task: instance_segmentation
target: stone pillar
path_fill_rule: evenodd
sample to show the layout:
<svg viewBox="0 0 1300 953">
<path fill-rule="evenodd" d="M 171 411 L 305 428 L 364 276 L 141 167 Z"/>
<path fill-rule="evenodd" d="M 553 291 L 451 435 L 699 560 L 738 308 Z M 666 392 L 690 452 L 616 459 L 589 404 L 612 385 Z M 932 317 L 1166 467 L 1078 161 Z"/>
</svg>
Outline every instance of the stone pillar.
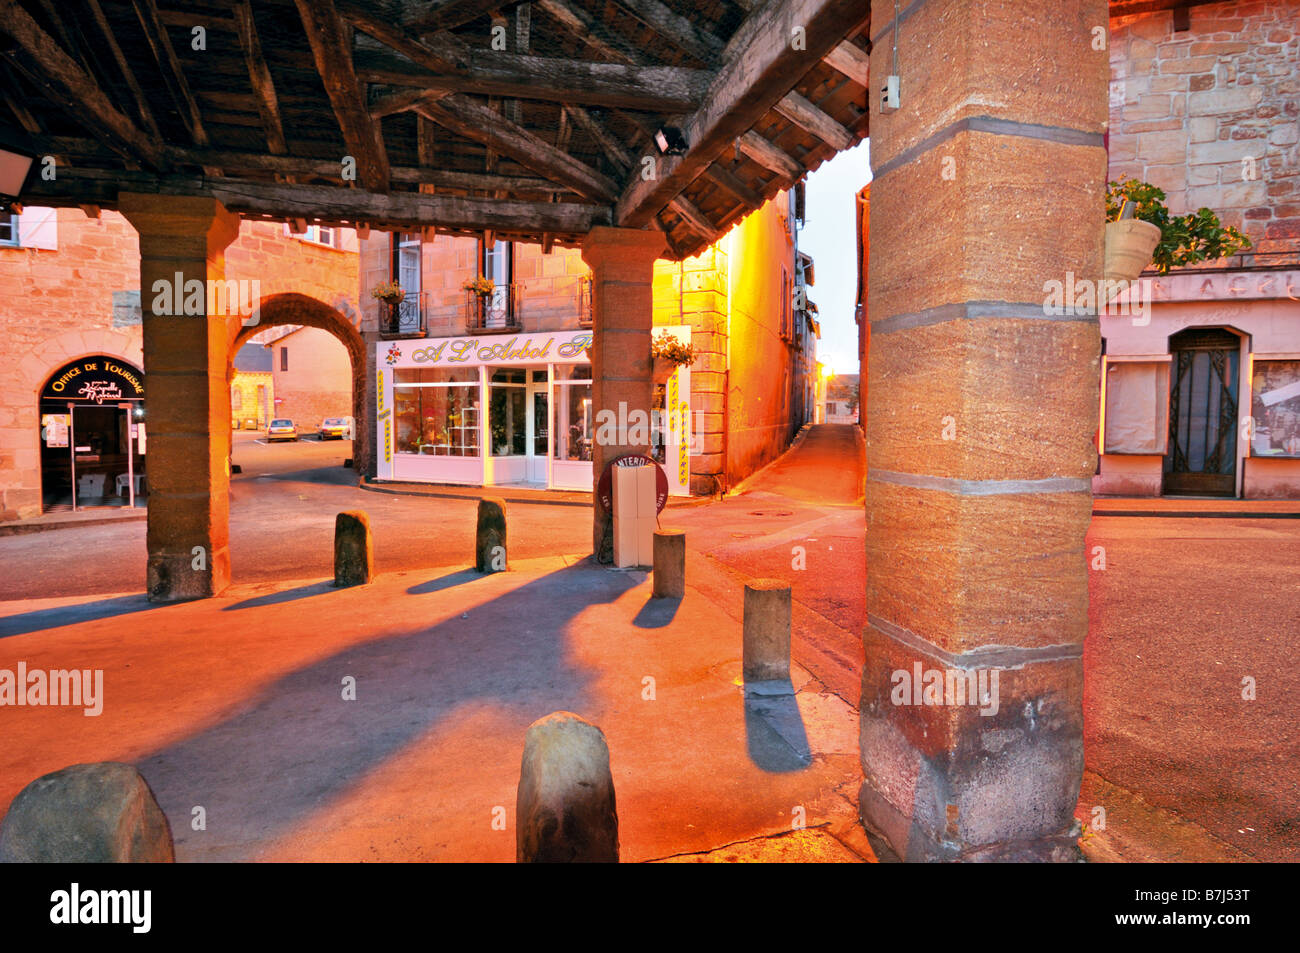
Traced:
<svg viewBox="0 0 1300 953">
<path fill-rule="evenodd" d="M 743 677 L 746 683 L 753 682 L 790 680 L 790 668 L 792 612 L 792 591 L 790 585 L 778 579 L 755 579 L 745 584 L 743 606 Z"/>
<path fill-rule="evenodd" d="M 217 595 L 229 584 L 228 509 L 230 438 L 230 398 L 226 372 L 229 321 L 239 322 L 239 316 L 208 315 L 207 281 L 224 280 L 224 250 L 238 235 L 239 218 L 212 198 L 122 193 L 119 208 L 139 234 L 144 363 L 146 375 L 147 474 L 149 479 L 147 588 L 150 601 L 167 602 Z M 185 314 L 185 284 L 196 280 L 203 289 L 201 314 Z M 172 288 L 180 274 L 179 294 Z"/>
<path fill-rule="evenodd" d="M 653 539 L 653 598 L 683 599 L 685 595 L 685 584 L 686 536 L 684 531 L 676 530 L 656 530 Z"/>
<path fill-rule="evenodd" d="M 589 353 L 592 361 L 594 419 L 598 422 L 602 411 L 612 412 L 614 420 L 634 422 L 633 411 L 645 412 L 648 423 L 653 394 L 652 363 L 650 352 L 653 305 L 652 284 L 654 261 L 667 247 L 662 233 L 644 230 L 598 227 L 591 230 L 582 246 L 582 258 L 592 270 L 593 339 Z M 609 461 L 625 453 L 650 453 L 648 425 L 644 436 L 629 426 L 621 427 L 614 441 L 595 440 L 593 451 L 593 482 L 598 481 Z M 612 520 L 596 500 L 593 506 L 593 551 L 600 562 L 612 562 Z"/>
<path fill-rule="evenodd" d="M 869 298 L 865 667 L 861 699 L 862 818 L 906 860 L 1076 860 L 1073 814 L 1083 767 L 1081 647 L 1087 633 L 1088 589 L 1085 536 L 1090 521 L 1099 367 L 1099 326 L 1095 312 L 1052 315 L 1045 309 L 1046 282 L 1102 278 L 1108 54 L 1094 39 L 1107 36 L 1108 8 L 1104 0 L 928 0 L 911 6 L 897 30 L 902 108 L 883 115 L 873 94 Z M 874 46 L 870 88 L 879 90 L 891 65 L 895 10 L 891 0 L 873 0 Z"/>
</svg>

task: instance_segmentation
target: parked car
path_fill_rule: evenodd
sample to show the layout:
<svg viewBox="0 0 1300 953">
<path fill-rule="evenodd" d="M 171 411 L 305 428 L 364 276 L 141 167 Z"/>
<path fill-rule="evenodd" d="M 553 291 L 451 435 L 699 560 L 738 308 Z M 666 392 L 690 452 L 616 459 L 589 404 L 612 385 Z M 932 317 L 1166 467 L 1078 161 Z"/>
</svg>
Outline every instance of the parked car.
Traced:
<svg viewBox="0 0 1300 953">
<path fill-rule="evenodd" d="M 277 440 L 292 440 L 296 441 L 299 439 L 293 421 L 289 419 L 272 419 L 268 427 L 267 434 L 267 443 Z"/>
<path fill-rule="evenodd" d="M 244 420 L 244 430 L 254 430 L 258 429 L 258 423 L 256 419 L 251 417 Z"/>
<path fill-rule="evenodd" d="M 318 435 L 321 440 L 334 438 L 342 440 L 348 435 L 348 424 L 346 418 L 332 417 L 323 419 L 318 428 Z"/>
</svg>

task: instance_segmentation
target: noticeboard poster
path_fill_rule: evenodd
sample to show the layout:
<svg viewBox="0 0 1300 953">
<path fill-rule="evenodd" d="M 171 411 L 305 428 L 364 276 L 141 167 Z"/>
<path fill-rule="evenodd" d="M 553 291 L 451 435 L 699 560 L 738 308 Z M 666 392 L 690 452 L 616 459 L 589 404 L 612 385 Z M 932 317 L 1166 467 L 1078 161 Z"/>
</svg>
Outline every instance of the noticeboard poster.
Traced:
<svg viewBox="0 0 1300 953">
<path fill-rule="evenodd" d="M 1258 457 L 1300 458 L 1300 360 L 1265 361 L 1253 363 L 1251 456 Z"/>
<path fill-rule="evenodd" d="M 68 448 L 69 437 L 70 419 L 69 414 L 44 414 L 41 418 L 41 438 L 47 447 L 56 448 Z"/>
</svg>

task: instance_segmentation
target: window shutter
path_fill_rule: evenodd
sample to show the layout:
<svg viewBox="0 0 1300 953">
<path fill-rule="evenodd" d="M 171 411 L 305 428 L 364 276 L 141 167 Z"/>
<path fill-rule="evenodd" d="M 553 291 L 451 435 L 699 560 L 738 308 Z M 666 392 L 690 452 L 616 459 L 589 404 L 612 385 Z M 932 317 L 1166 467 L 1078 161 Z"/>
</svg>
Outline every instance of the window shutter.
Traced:
<svg viewBox="0 0 1300 953">
<path fill-rule="evenodd" d="M 57 250 L 57 210 L 53 208 L 39 207 L 27 207 L 21 214 L 19 224 L 19 246 L 41 249 Z"/>
</svg>

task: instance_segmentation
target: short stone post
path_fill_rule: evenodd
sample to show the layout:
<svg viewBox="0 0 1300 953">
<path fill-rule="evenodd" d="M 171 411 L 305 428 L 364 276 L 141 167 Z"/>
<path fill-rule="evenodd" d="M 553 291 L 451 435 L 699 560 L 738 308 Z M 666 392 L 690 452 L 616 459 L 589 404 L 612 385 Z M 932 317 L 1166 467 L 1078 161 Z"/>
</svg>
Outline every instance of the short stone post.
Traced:
<svg viewBox="0 0 1300 953">
<path fill-rule="evenodd" d="M 683 599 L 685 595 L 685 532 L 676 530 L 656 530 L 654 534 L 653 551 L 653 598 Z"/>
<path fill-rule="evenodd" d="M 36 779 L 17 794 L 0 824 L 0 863 L 174 863 L 174 846 L 169 824 L 145 780 L 131 764 L 106 762 L 75 765 Z"/>
<path fill-rule="evenodd" d="M 619 862 L 618 823 L 608 747 L 601 729 L 576 715 L 561 710 L 534 722 L 527 730 L 516 807 L 517 837 L 517 863 L 548 863 Z"/>
<path fill-rule="evenodd" d="M 497 498 L 483 498 L 478 502 L 476 537 L 476 570 L 486 573 L 503 571 L 507 569 L 507 542 L 506 505 L 504 500 Z"/>
<path fill-rule="evenodd" d="M 373 574 L 373 543 L 367 515 L 361 511 L 340 512 L 336 517 L 335 538 L 334 582 L 336 587 L 345 587 L 368 584 Z"/>
<path fill-rule="evenodd" d="M 791 624 L 791 587 L 778 579 L 755 579 L 745 585 L 743 615 L 743 677 L 745 682 L 783 680 L 790 680 Z"/>
</svg>

